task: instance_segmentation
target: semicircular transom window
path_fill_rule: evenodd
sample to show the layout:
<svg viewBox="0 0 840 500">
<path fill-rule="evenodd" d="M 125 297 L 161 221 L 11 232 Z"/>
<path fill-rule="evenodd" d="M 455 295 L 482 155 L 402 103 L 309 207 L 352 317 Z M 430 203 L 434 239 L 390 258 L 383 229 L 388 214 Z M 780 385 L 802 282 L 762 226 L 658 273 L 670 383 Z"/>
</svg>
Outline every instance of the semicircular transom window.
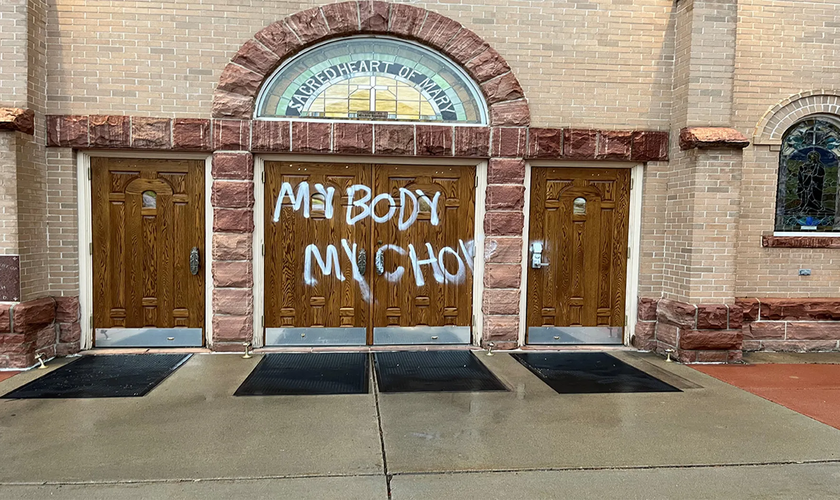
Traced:
<svg viewBox="0 0 840 500">
<path fill-rule="evenodd" d="M 445 122 L 472 124 L 487 124 L 487 106 L 476 84 L 466 73 L 447 58 L 415 43 L 390 38 L 374 37 L 357 37 L 331 41 L 314 47 L 287 61 L 272 75 L 258 99 L 256 118 L 307 118 L 386 121 Z"/>
<path fill-rule="evenodd" d="M 840 221 L 838 181 L 840 158 L 840 127 L 832 120 L 816 117 L 800 121 L 788 130 L 783 139 L 780 154 L 779 177 L 776 212 L 775 231 L 816 231 L 821 232 L 840 231 Z"/>
</svg>

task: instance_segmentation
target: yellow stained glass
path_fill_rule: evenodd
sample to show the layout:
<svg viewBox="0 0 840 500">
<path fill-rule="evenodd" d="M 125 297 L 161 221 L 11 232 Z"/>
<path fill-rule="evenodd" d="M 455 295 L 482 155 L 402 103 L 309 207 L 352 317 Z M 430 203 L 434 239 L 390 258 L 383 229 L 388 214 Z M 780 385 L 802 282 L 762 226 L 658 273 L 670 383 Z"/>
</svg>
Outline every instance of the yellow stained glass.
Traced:
<svg viewBox="0 0 840 500">
<path fill-rule="evenodd" d="M 420 102 L 406 102 L 398 101 L 397 106 L 397 114 L 402 115 L 406 115 L 419 116 Z"/>
<path fill-rule="evenodd" d="M 349 90 L 348 85 L 339 83 L 341 84 L 336 84 L 329 87 L 322 93 L 325 97 L 330 98 L 346 98 L 348 94 Z"/>
<path fill-rule="evenodd" d="M 376 111 L 380 111 L 395 112 L 396 110 L 396 101 L 392 101 L 376 100 Z"/>
<path fill-rule="evenodd" d="M 414 120 L 436 116 L 434 105 L 425 98 L 421 92 L 409 83 L 379 75 L 354 77 L 354 78 L 337 82 L 324 89 L 312 102 L 304 114 L 337 118 L 348 117 L 357 113 L 372 110 L 389 113 L 399 119 Z"/>
<path fill-rule="evenodd" d="M 370 111 L 370 103 L 369 99 L 362 100 L 352 99 L 349 102 L 349 111 L 351 112 L 366 111 Z"/>
<path fill-rule="evenodd" d="M 348 101 L 345 99 L 326 99 L 325 110 L 328 113 L 340 113 L 342 112 L 346 114 L 348 113 Z"/>
</svg>

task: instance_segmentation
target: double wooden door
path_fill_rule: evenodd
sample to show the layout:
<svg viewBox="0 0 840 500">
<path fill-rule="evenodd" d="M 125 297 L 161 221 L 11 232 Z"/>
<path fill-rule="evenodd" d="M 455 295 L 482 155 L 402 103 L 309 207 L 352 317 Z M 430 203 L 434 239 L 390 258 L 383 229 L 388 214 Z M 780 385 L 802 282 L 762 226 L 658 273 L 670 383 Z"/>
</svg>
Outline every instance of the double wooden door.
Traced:
<svg viewBox="0 0 840 500">
<path fill-rule="evenodd" d="M 528 263 L 527 342 L 534 344 L 601 344 L 622 343 L 625 323 L 625 297 L 628 241 L 630 169 L 556 168 L 533 168 L 532 176 Z"/>
<path fill-rule="evenodd" d="M 92 204 L 93 322 L 95 333 L 94 343 L 97 347 L 203 346 L 204 308 L 204 162 L 200 160 L 155 160 L 92 158 L 91 163 Z"/>
<path fill-rule="evenodd" d="M 348 345 L 427 343 L 469 343 L 472 323 L 472 273 L 474 257 L 474 167 L 266 162 L 265 167 L 265 324 L 267 345 Z"/>
</svg>

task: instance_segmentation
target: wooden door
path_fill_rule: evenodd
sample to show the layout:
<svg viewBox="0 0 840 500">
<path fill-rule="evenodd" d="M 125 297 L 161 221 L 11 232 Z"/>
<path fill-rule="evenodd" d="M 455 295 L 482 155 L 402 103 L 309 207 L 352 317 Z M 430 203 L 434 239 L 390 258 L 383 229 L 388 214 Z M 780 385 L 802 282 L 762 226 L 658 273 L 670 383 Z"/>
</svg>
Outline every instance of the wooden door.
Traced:
<svg viewBox="0 0 840 500">
<path fill-rule="evenodd" d="M 161 328 L 204 328 L 204 162 L 200 160 L 152 160 L 93 158 L 91 162 L 92 172 L 92 195 L 94 315 L 93 324 L 96 329 Z M 194 275 L 191 271 L 191 254 L 197 254 L 202 270 Z"/>
<path fill-rule="evenodd" d="M 532 175 L 528 265 L 528 299 L 527 322 L 529 329 L 529 342 L 535 343 L 534 333 L 547 333 L 562 343 L 611 343 L 610 338 L 615 338 L 617 329 L 624 326 L 630 183 L 630 169 L 554 168 L 533 168 Z M 599 329 L 568 329 L 572 334 L 564 339 L 559 331 L 540 327 L 613 327 L 613 330 Z M 534 244 L 543 244 L 542 261 L 534 262 Z M 600 341 L 599 336 L 604 332 L 612 332 Z"/>
<path fill-rule="evenodd" d="M 265 162 L 265 326 L 267 330 L 266 344 L 285 343 L 306 344 L 328 342 L 327 336 L 314 340 L 313 335 L 330 333 L 334 343 L 365 343 L 369 321 L 370 281 L 370 218 L 365 216 L 362 201 L 370 184 L 370 165 Z M 306 338 L 307 332 L 290 329 L 311 327 L 324 328 Z M 363 329 L 359 342 L 349 340 L 359 328 Z M 350 205 L 348 193 L 352 188 L 354 204 Z M 280 335 L 283 340 L 271 340 L 269 335 Z M 332 330 L 336 328 L 351 328 L 345 332 Z"/>
<path fill-rule="evenodd" d="M 374 301 L 373 328 L 428 326 L 434 327 L 453 326 L 469 327 L 472 322 L 472 271 L 475 252 L 473 241 L 474 227 L 475 167 L 394 166 L 379 165 L 374 167 L 374 191 L 383 197 L 374 207 L 373 215 L 381 219 L 393 214 L 387 222 L 374 224 L 375 271 L 373 278 Z M 389 201 L 394 199 L 394 205 L 389 209 Z"/>
</svg>

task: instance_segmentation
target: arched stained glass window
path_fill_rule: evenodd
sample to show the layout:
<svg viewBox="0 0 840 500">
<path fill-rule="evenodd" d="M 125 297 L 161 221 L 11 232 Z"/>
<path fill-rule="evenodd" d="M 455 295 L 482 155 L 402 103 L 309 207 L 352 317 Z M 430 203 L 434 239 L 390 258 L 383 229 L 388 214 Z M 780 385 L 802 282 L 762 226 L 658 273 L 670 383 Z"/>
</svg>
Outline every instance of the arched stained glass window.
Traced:
<svg viewBox="0 0 840 500">
<path fill-rule="evenodd" d="M 357 37 L 327 42 L 312 48 L 287 61 L 270 78 L 258 100 L 256 118 L 307 118 L 398 121 L 446 122 L 480 124 L 487 124 L 486 104 L 477 86 L 462 69 L 443 56 L 412 42 L 382 37 Z"/>
<path fill-rule="evenodd" d="M 797 123 L 787 131 L 783 138 L 780 154 L 780 161 L 775 231 L 814 231 L 821 232 L 840 231 L 840 213 L 838 213 L 838 159 L 840 159 L 840 129 L 834 120 L 824 117 L 811 117 Z"/>
</svg>

